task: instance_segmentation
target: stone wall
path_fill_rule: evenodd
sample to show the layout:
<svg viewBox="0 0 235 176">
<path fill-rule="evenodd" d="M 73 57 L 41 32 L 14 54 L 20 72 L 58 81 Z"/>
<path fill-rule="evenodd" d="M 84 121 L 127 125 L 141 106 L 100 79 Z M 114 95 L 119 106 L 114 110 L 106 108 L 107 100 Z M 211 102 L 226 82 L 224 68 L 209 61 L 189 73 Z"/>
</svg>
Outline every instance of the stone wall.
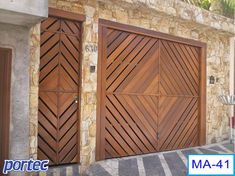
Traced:
<svg viewBox="0 0 235 176">
<path fill-rule="evenodd" d="M 30 103 L 29 106 L 29 114 L 30 118 L 29 121 L 30 125 L 29 129 L 29 133 L 30 145 L 29 143 L 30 151 L 30 157 L 37 159 L 37 141 L 38 121 L 38 100 L 39 80 L 39 76 L 40 56 L 40 24 L 38 24 L 30 29 L 30 41 L 29 45 L 30 47 L 30 51 L 29 72 L 30 76 L 29 85 L 30 83 L 29 98 Z"/>
<path fill-rule="evenodd" d="M 234 35 L 234 21 L 221 16 L 216 15 L 196 7 L 189 5 L 177 0 L 122 0 L 118 1 L 114 0 L 49 0 L 49 6 L 51 7 L 85 15 L 86 19 L 83 25 L 83 35 L 82 39 L 83 43 L 82 70 L 81 121 L 81 139 L 80 143 L 81 147 L 81 170 L 83 170 L 91 163 L 95 161 L 96 124 L 96 100 L 97 72 L 91 74 L 89 70 L 90 65 L 97 65 L 98 55 L 98 51 L 92 52 L 87 52 L 84 46 L 89 45 L 98 46 L 98 19 L 101 18 L 109 20 L 132 25 L 144 28 L 162 32 L 181 37 L 198 40 L 207 43 L 207 76 L 212 75 L 217 78 L 217 82 L 213 85 L 207 84 L 207 143 L 218 142 L 228 138 L 228 133 L 227 118 L 225 118 L 225 113 L 228 112 L 228 108 L 221 105 L 217 100 L 217 96 L 223 92 L 229 93 L 229 66 L 230 62 L 229 53 L 229 38 Z M 38 60 L 31 60 L 33 68 L 33 80 L 37 81 Z M 32 124 L 35 128 L 34 132 L 36 132 L 36 112 L 31 114 Z M 38 36 L 32 35 L 32 40 L 36 42 L 32 45 L 38 48 Z M 33 154 L 36 154 L 34 149 L 36 144 L 36 139 L 33 137 L 36 133 L 31 137 L 35 141 L 31 147 Z M 36 97 L 30 96 L 35 103 L 32 107 L 32 109 L 36 108 Z M 37 84 L 31 83 L 35 88 L 37 92 Z M 34 52 L 38 52 L 38 49 L 32 50 L 32 56 Z"/>
</svg>

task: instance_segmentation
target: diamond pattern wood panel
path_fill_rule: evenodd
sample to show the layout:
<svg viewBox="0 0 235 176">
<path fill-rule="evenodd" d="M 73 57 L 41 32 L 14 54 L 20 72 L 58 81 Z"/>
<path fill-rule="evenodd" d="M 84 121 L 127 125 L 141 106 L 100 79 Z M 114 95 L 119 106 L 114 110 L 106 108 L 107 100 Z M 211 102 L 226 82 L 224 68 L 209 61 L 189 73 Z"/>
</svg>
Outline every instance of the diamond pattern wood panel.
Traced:
<svg viewBox="0 0 235 176">
<path fill-rule="evenodd" d="M 39 110 L 38 151 L 38 159 L 50 159 L 50 165 L 54 165 L 77 162 L 79 161 L 79 120 L 78 116 L 79 112 L 77 100 L 79 100 L 80 70 L 80 42 L 81 26 L 78 22 L 61 19 L 59 18 L 50 17 L 41 23 L 41 50 L 40 67 Z"/>
<path fill-rule="evenodd" d="M 100 48 L 101 80 L 100 87 L 100 135 L 98 141 L 98 149 L 100 159 L 119 157 L 183 148 L 199 145 L 199 124 L 200 72 L 200 49 L 194 46 L 137 33 L 101 25 L 100 29 L 102 36 Z"/>
</svg>

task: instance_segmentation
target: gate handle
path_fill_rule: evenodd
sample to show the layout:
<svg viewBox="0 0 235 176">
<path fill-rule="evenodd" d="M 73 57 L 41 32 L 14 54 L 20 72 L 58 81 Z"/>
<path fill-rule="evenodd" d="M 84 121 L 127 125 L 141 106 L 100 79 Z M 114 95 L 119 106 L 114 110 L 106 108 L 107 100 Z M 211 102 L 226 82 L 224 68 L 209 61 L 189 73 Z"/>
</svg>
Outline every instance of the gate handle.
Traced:
<svg viewBox="0 0 235 176">
<path fill-rule="evenodd" d="M 76 103 L 77 105 L 78 101 L 78 97 L 77 95 L 74 99 L 74 103 Z"/>
</svg>

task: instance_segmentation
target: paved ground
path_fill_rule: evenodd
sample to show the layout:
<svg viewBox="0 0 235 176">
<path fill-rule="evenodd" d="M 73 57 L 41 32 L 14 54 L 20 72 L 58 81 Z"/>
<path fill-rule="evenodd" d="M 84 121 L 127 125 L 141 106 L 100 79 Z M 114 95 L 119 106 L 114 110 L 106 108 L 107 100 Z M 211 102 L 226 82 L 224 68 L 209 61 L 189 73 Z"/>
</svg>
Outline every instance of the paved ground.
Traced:
<svg viewBox="0 0 235 176">
<path fill-rule="evenodd" d="M 234 144 L 230 144 L 227 142 L 223 143 L 215 144 L 206 146 L 174 151 L 157 153 L 144 155 L 132 157 L 128 157 L 119 159 L 114 159 L 98 162 L 92 165 L 87 171 L 87 176 L 187 176 L 187 170 L 186 166 L 187 160 L 187 154 L 219 154 L 234 153 Z"/>
<path fill-rule="evenodd" d="M 46 173 L 44 172 L 39 173 L 38 175 L 41 176 L 79 176 L 79 166 L 78 164 L 74 164 L 72 165 L 63 165 L 59 166 L 51 167 L 49 169 Z"/>
<path fill-rule="evenodd" d="M 187 164 L 187 154 L 198 154 L 202 153 L 211 154 L 217 154 L 234 153 L 234 145 L 228 143 L 227 141 L 223 143 L 215 144 L 201 147 L 197 147 L 188 149 L 166 152 L 157 153 L 137 156 L 129 157 L 118 159 L 114 159 L 97 162 L 90 166 L 86 173 L 86 176 L 187 176 L 186 162 Z M 46 173 L 41 173 L 37 175 L 41 176 L 79 176 L 79 165 L 75 164 L 73 165 L 64 165 L 57 167 L 50 167 Z"/>
</svg>

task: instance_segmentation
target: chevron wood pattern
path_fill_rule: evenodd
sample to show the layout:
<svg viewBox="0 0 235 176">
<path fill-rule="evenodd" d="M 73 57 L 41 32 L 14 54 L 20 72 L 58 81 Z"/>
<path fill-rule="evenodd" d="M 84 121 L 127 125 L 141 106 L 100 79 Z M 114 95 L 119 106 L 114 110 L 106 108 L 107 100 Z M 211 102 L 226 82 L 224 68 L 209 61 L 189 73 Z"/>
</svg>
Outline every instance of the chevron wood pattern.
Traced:
<svg viewBox="0 0 235 176">
<path fill-rule="evenodd" d="M 100 48 L 102 54 L 100 58 L 101 69 L 100 98 L 100 131 L 98 151 L 101 159 L 126 156 L 190 147 L 199 145 L 199 121 L 200 75 L 200 48 L 190 45 L 174 41 L 167 40 L 134 32 L 128 30 L 115 28 L 100 25 L 102 40 Z"/>
<path fill-rule="evenodd" d="M 39 109 L 38 113 L 39 115 L 38 119 L 39 123 L 38 132 L 38 159 L 49 159 L 51 165 L 79 162 L 79 120 L 78 116 L 79 112 L 78 105 L 74 100 L 78 100 L 80 81 L 80 44 L 81 26 L 79 22 L 71 21 L 53 17 L 50 17 L 41 23 L 41 46 L 40 69 L 40 76 L 39 81 L 40 85 L 39 92 Z"/>
</svg>

